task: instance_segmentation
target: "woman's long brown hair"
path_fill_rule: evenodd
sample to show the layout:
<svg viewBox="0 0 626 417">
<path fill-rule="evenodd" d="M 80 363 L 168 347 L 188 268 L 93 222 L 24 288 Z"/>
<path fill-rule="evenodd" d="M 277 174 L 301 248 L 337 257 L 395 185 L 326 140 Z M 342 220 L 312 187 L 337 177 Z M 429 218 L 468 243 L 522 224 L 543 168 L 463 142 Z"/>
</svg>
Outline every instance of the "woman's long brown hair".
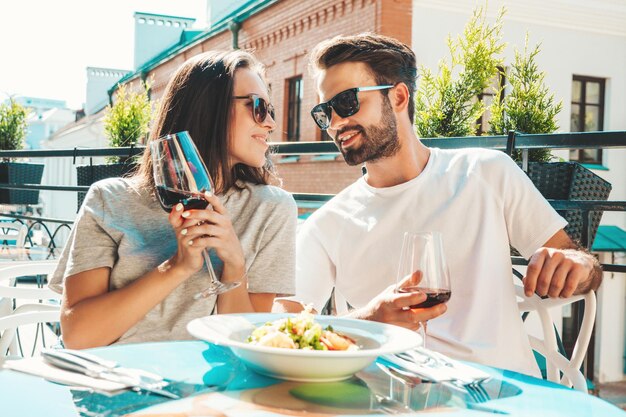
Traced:
<svg viewBox="0 0 626 417">
<path fill-rule="evenodd" d="M 274 175 L 269 156 L 264 167 L 255 168 L 240 163 L 229 167 L 229 125 L 231 114 L 234 79 L 236 69 L 247 68 L 255 71 L 263 78 L 263 66 L 250 54 L 243 51 L 211 51 L 194 56 L 185 62 L 176 72 L 167 87 L 150 133 L 150 140 L 181 131 L 188 131 L 199 151 L 215 184 L 215 193 L 224 193 L 236 184 L 238 180 L 259 184 L 267 184 L 270 177 Z M 153 168 L 149 146 L 147 146 L 138 169 L 133 176 L 154 192 Z"/>
</svg>

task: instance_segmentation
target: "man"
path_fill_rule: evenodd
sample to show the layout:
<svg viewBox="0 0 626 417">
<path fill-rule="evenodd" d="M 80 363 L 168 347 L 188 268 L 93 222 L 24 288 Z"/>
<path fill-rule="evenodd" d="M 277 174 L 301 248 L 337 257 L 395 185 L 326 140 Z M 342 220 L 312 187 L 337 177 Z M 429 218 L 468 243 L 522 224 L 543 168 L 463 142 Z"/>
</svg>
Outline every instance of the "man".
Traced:
<svg viewBox="0 0 626 417">
<path fill-rule="evenodd" d="M 371 33 L 325 40 L 312 53 L 312 65 L 316 70 L 317 87 L 322 103 L 311 110 L 318 127 L 328 130 L 349 165 L 365 164 L 367 173 L 313 214 L 302 227 L 297 240 L 297 288 L 295 297 L 277 300 L 274 311 L 299 312 L 307 303 L 320 312 L 334 289 L 339 311 L 346 304 L 354 308 L 347 316 L 396 324 L 413 329 L 428 320 L 428 347 L 455 357 L 536 375 L 538 371 L 517 308 L 512 278 L 509 244 L 530 260 L 524 283 L 525 293 L 562 297 L 595 289 L 600 285 L 601 271 L 594 257 L 578 249 L 563 230 L 566 223 L 551 207 L 512 160 L 502 152 L 482 149 L 443 150 L 424 146 L 416 135 L 413 124 L 416 63 L 414 54 L 409 47 L 393 39 Z M 424 294 L 400 294 L 393 291 L 404 231 L 440 231 L 451 275 L 452 297 L 448 303 L 424 309 L 407 309 L 425 299 Z"/>
</svg>

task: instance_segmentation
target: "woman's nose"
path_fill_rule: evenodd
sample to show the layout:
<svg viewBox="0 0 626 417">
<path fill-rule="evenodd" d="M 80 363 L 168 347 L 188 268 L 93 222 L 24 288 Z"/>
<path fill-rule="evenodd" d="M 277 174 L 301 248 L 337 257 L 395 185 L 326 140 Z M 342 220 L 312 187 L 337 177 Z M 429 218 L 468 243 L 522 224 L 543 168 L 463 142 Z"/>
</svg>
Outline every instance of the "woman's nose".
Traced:
<svg viewBox="0 0 626 417">
<path fill-rule="evenodd" d="M 266 127 L 270 129 L 268 130 L 275 130 L 277 125 L 276 124 L 274 117 L 268 112 L 263 124 L 265 128 Z"/>
</svg>

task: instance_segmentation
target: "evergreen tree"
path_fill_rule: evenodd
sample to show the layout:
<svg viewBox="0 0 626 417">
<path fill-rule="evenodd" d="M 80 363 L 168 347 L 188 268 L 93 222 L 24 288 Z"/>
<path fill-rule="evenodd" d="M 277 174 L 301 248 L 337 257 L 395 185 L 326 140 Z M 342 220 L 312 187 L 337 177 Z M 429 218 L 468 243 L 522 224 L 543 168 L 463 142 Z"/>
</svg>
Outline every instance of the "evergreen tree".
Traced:
<svg viewBox="0 0 626 417">
<path fill-rule="evenodd" d="M 439 72 L 436 76 L 427 68 L 422 65 L 419 69 L 421 80 L 416 96 L 416 112 L 415 123 L 417 132 L 420 137 L 452 137 L 473 136 L 476 132 L 476 122 L 485 110 L 484 103 L 476 98 L 489 86 L 491 80 L 503 63 L 502 53 L 505 47 L 501 36 L 502 20 L 506 9 L 501 9 L 493 26 L 487 25 L 485 9 L 481 7 L 476 10 L 464 30 L 463 35 L 454 40 L 449 36 L 447 40 L 451 58 L 451 65 L 442 60 L 439 65 Z"/>
<path fill-rule="evenodd" d="M 503 88 L 498 91 L 491 107 L 490 135 L 506 135 L 509 129 L 528 134 L 552 133 L 558 130 L 557 117 L 562 108 L 562 101 L 555 104 L 554 97 L 544 83 L 545 73 L 539 70 L 535 60 L 540 50 L 540 45 L 536 45 L 532 51 L 528 53 L 528 36 L 527 34 L 523 55 L 516 49 L 514 63 L 511 67 L 508 77 L 510 91 L 501 98 L 504 93 Z M 549 149 L 530 149 L 529 154 L 529 160 L 546 162 L 553 158 Z M 520 161 L 522 151 L 516 150 L 513 156 L 515 160 Z"/>
</svg>

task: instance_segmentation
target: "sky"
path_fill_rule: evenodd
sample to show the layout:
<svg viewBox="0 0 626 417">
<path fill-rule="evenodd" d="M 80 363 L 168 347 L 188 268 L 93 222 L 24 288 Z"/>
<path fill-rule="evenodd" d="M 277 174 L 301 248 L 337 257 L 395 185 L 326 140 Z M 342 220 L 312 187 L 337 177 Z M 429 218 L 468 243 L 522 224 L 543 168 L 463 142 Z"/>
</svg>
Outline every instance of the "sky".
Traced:
<svg viewBox="0 0 626 417">
<path fill-rule="evenodd" d="M 80 109 L 85 101 L 86 89 L 86 66 L 133 70 L 134 12 L 142 12 L 196 18 L 193 28 L 203 28 L 206 23 L 206 0 L 0 0 L 0 103 L 11 95 L 20 95 L 43 98 L 65 100 L 69 108 Z"/>
</svg>

